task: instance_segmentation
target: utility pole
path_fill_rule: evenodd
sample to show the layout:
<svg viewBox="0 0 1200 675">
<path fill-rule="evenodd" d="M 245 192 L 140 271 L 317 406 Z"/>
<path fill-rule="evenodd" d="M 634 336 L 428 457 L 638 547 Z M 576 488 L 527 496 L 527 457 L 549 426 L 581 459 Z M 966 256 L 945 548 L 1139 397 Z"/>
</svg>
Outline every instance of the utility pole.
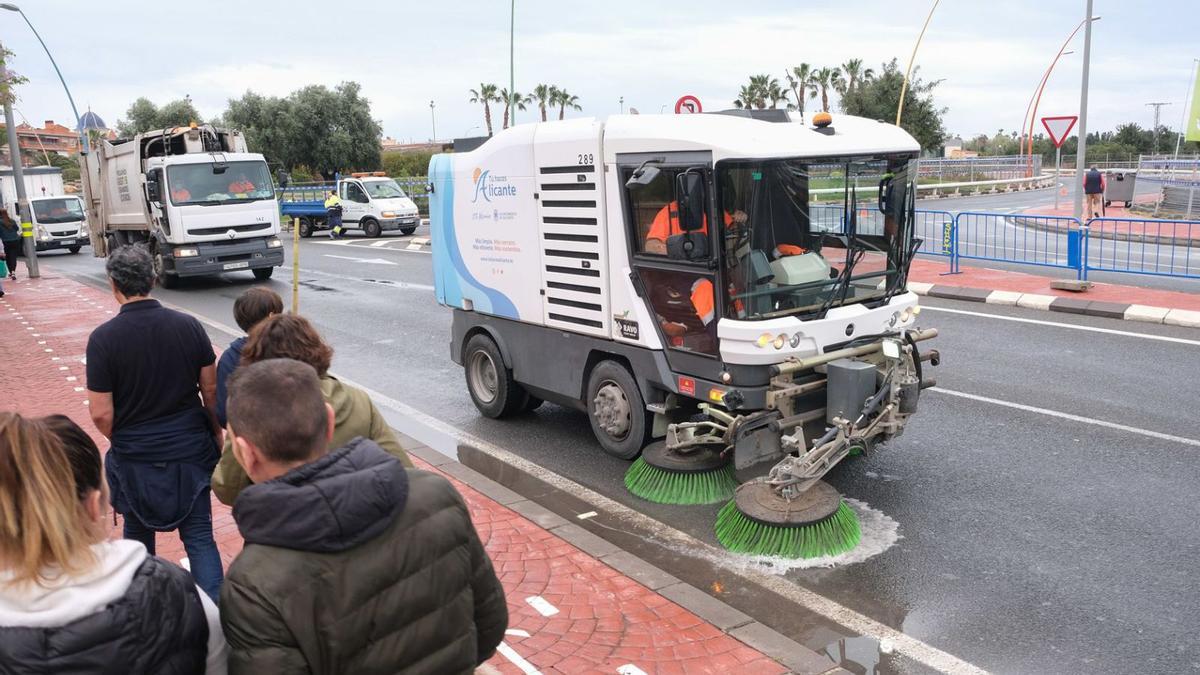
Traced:
<svg viewBox="0 0 1200 675">
<path fill-rule="evenodd" d="M 1171 105 L 1171 102 L 1151 102 L 1145 104 L 1154 108 L 1153 135 L 1153 149 L 1152 154 L 1157 155 L 1160 120 L 1160 111 L 1163 106 Z"/>
<path fill-rule="evenodd" d="M 624 99 L 622 95 L 619 99 L 620 108 L 621 114 L 624 114 Z"/>
<path fill-rule="evenodd" d="M 36 278 L 40 276 L 36 254 L 36 243 L 29 213 L 29 205 L 26 193 L 18 139 L 11 101 L 13 95 L 11 91 L 5 92 L 3 107 L 12 168 L 18 201 L 18 215 L 23 241 L 23 251 L 29 278 Z M 0 81 L 7 83 L 8 73 L 5 62 L 0 57 Z M 4 49 L 0 45 L 0 55 Z M 15 266 L 15 260 L 10 263 Z"/>
<path fill-rule="evenodd" d="M 1090 56 L 1093 16 L 1093 0 L 1087 0 L 1085 19 L 1085 34 L 1078 130 L 1079 137 L 1076 161 L 1075 187 L 1073 205 L 1073 214 L 1076 219 L 1080 219 L 1083 212 L 1084 195 L 1082 178 L 1087 168 L 1086 157 L 1088 97 L 1089 89 Z"/>
<path fill-rule="evenodd" d="M 431 110 L 432 134 L 431 141 L 436 142 L 437 138 L 436 129 L 435 102 L 431 99 L 429 106 Z"/>
</svg>

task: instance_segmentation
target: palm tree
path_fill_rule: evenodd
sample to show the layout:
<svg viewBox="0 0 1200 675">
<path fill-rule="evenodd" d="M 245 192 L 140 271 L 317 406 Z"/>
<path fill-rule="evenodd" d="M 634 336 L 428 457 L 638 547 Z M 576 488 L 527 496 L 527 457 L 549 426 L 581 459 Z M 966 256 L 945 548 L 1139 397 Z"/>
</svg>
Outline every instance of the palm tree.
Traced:
<svg viewBox="0 0 1200 675">
<path fill-rule="evenodd" d="M 813 74 L 813 78 L 815 85 L 819 90 L 821 98 L 823 112 L 829 112 L 829 101 L 828 92 L 831 87 L 837 87 L 840 80 L 840 73 L 837 69 L 826 67 L 822 67 Z"/>
<path fill-rule="evenodd" d="M 798 66 L 792 68 L 790 73 L 785 74 L 787 81 L 796 99 L 796 108 L 802 117 L 805 110 L 804 102 L 806 98 L 812 98 L 816 96 L 818 91 L 813 80 L 813 69 L 809 64 L 803 63 Z"/>
<path fill-rule="evenodd" d="M 851 59 L 841 65 L 841 73 L 845 76 L 838 91 L 843 97 L 853 93 L 861 83 L 872 80 L 874 76 L 874 71 L 869 68 L 864 69 L 862 59 Z"/>
<path fill-rule="evenodd" d="M 490 106 L 490 102 L 499 102 L 502 100 L 499 95 L 497 86 L 494 84 L 481 84 L 478 90 L 472 88 L 470 91 L 471 96 L 470 103 L 482 103 L 484 109 L 486 129 L 489 136 L 493 134 Z"/>
<path fill-rule="evenodd" d="M 755 95 L 754 106 L 759 109 L 767 108 L 767 101 L 770 91 L 770 86 L 773 79 L 768 74 L 751 76 L 750 81 L 750 85 Z"/>
<path fill-rule="evenodd" d="M 734 102 L 735 107 L 739 109 L 749 109 L 753 107 L 756 94 L 752 85 L 743 85 L 740 89 L 738 97 Z"/>
<path fill-rule="evenodd" d="M 769 104 L 769 109 L 776 109 L 779 103 L 787 104 L 789 100 L 787 97 L 777 78 L 772 77 L 767 81 L 764 93 L 764 98 Z"/>
<path fill-rule="evenodd" d="M 558 105 L 559 109 L 558 119 L 563 121 L 565 114 L 565 110 L 569 108 L 580 112 L 582 109 L 578 102 L 578 97 L 569 93 L 564 89 L 555 87 L 550 101 L 551 105 Z"/>
<path fill-rule="evenodd" d="M 534 89 L 531 97 L 531 101 L 537 101 L 541 117 L 541 121 L 547 121 L 547 105 L 553 105 L 552 102 L 558 89 L 554 85 L 539 84 Z"/>
<path fill-rule="evenodd" d="M 527 110 L 526 105 L 532 101 L 531 97 L 515 92 L 510 95 L 506 87 L 499 91 L 498 99 L 504 103 L 503 124 L 502 128 L 507 129 L 509 125 L 510 113 L 510 108 L 515 106 L 518 110 L 523 111 Z"/>
</svg>

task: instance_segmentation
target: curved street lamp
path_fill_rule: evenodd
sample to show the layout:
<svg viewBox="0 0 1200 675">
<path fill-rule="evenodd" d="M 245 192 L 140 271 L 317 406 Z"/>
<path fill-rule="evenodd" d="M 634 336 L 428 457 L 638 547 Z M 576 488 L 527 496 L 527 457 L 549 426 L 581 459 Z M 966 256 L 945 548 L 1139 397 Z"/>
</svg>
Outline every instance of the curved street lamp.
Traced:
<svg viewBox="0 0 1200 675">
<path fill-rule="evenodd" d="M 66 93 L 76 121 L 76 129 L 79 135 L 81 153 L 89 153 L 89 145 L 86 132 L 82 128 L 81 120 L 69 89 L 49 49 L 28 18 L 17 5 L 10 3 L 0 3 L 0 9 L 16 12 L 23 18 L 45 51 L 61 82 Z"/>
</svg>

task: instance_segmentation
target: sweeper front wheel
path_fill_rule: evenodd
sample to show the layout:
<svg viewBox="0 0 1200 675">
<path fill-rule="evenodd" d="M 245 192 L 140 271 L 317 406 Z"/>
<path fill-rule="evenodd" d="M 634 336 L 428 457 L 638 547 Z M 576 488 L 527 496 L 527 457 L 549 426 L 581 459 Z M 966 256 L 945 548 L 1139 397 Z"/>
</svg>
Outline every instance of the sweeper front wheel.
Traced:
<svg viewBox="0 0 1200 675">
<path fill-rule="evenodd" d="M 737 553 L 794 558 L 809 558 L 838 555 L 852 550 L 861 540 L 861 528 L 856 514 L 844 502 L 835 488 L 821 481 L 793 500 L 786 500 L 760 478 L 739 486 L 734 496 L 719 512 L 715 529 L 717 538 L 724 547 Z"/>
<path fill-rule="evenodd" d="M 732 496 L 737 485 L 731 461 L 720 454 L 721 447 L 701 448 L 689 453 L 681 453 L 667 448 L 665 441 L 658 441 L 647 446 L 625 475 L 624 482 L 630 493 L 645 500 L 660 504 L 693 505 L 718 503 Z"/>
</svg>

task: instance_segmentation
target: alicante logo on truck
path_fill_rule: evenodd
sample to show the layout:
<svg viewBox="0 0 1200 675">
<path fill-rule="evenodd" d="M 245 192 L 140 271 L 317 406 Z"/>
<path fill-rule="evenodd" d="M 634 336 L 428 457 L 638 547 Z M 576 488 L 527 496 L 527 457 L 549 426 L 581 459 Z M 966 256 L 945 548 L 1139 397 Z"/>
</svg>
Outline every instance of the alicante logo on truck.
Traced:
<svg viewBox="0 0 1200 675">
<path fill-rule="evenodd" d="M 481 196 L 488 202 L 497 197 L 515 197 L 517 193 L 516 186 L 509 183 L 505 176 L 492 176 L 489 170 L 482 170 L 477 167 L 473 173 L 473 179 L 475 183 L 475 193 L 471 203 L 476 203 Z"/>
</svg>

